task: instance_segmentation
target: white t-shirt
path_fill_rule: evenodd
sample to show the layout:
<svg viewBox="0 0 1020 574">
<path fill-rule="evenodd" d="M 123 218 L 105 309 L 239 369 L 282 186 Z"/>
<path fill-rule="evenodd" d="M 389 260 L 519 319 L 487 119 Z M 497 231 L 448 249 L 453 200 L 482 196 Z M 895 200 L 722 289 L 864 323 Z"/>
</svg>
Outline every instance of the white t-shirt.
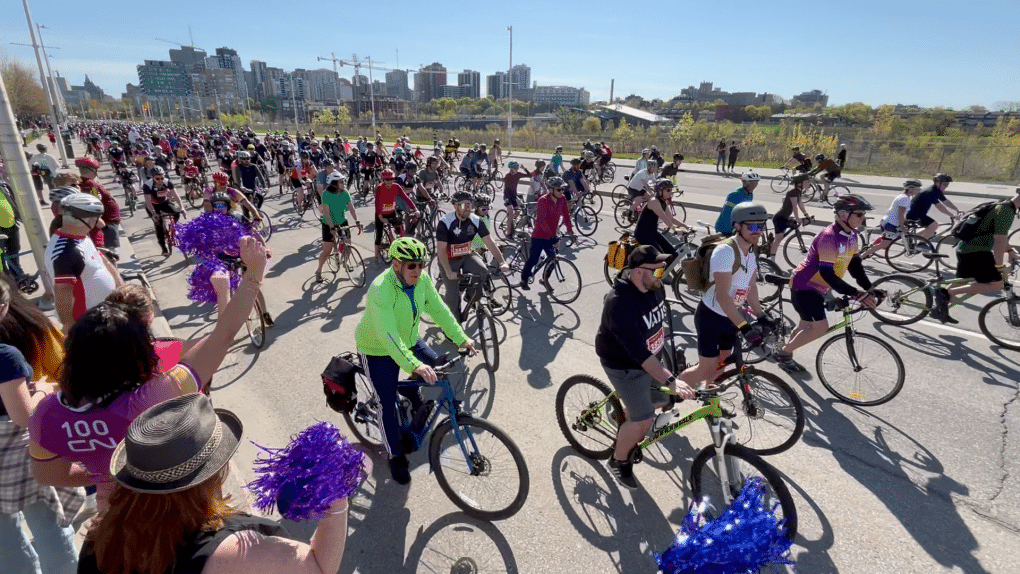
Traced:
<svg viewBox="0 0 1020 574">
<path fill-rule="evenodd" d="M 638 171 L 630 180 L 628 186 L 632 189 L 645 191 L 646 184 L 656 178 L 646 170 Z"/>
<path fill-rule="evenodd" d="M 739 306 L 745 301 L 750 283 L 755 279 L 757 268 L 757 262 L 753 250 L 749 249 L 747 254 L 743 255 L 741 266 L 732 276 L 728 296 Z M 710 280 L 714 281 L 714 275 L 718 272 L 732 272 L 734 263 L 735 251 L 740 251 L 732 248 L 727 244 L 717 246 L 713 251 L 710 263 Z M 704 295 L 702 300 L 707 307 L 720 315 L 726 316 L 717 299 L 717 288 L 714 282 Z"/>
<path fill-rule="evenodd" d="M 911 198 L 904 193 L 900 193 L 893 201 L 888 212 L 881 221 L 882 225 L 887 223 L 894 226 L 898 226 L 899 221 L 898 212 L 901 207 L 909 209 L 911 202 Z"/>
</svg>

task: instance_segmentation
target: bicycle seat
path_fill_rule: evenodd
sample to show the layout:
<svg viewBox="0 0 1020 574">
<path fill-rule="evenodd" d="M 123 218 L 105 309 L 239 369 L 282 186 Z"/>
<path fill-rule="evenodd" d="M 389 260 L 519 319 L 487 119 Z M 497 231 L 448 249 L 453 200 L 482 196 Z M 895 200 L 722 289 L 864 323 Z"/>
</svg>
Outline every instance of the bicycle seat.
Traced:
<svg viewBox="0 0 1020 574">
<path fill-rule="evenodd" d="M 928 259 L 947 258 L 948 254 L 922 252 L 921 255 Z"/>
<path fill-rule="evenodd" d="M 769 273 L 766 273 L 764 277 L 765 282 L 772 285 L 781 286 L 787 285 L 789 281 L 789 276 Z"/>
</svg>

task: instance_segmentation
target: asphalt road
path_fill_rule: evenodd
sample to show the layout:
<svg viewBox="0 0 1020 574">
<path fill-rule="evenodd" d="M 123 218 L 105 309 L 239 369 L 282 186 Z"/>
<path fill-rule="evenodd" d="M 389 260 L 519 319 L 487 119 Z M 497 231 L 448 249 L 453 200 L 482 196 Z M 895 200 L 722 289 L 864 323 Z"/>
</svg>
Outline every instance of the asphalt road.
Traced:
<svg viewBox="0 0 1020 574">
<path fill-rule="evenodd" d="M 808 412 L 804 439 L 787 452 L 766 459 L 782 472 L 795 496 L 801 527 L 792 553 L 800 572 L 1013 573 L 1020 558 L 1020 469 L 1017 459 L 1020 431 L 1017 353 L 990 346 L 976 326 L 977 311 L 987 298 L 978 297 L 956 314 L 962 322 L 953 328 L 929 321 L 893 328 L 864 317 L 857 326 L 891 341 L 906 363 L 907 381 L 903 392 L 889 404 L 862 411 L 836 401 L 820 386 L 811 367 L 818 343 L 797 353 L 810 372 L 795 378 L 765 364 L 797 388 Z M 607 286 L 601 266 L 606 244 L 616 237 L 608 201 L 597 233 L 568 252 L 581 270 L 585 284 L 580 299 L 570 306 L 555 304 L 536 288 L 526 294 L 500 324 L 502 367 L 490 374 L 477 356 L 453 380 L 468 408 L 505 429 L 525 453 L 531 477 L 530 496 L 521 512 L 504 522 L 483 523 L 463 515 L 444 495 L 429 472 L 426 453 L 411 456 L 413 483 L 405 487 L 390 481 L 384 456 L 372 451 L 374 471 L 352 503 L 350 533 L 341 572 L 655 572 L 653 553 L 668 548 L 692 500 L 686 479 L 692 456 L 711 441 L 704 426 L 666 440 L 635 471 L 643 487 L 634 493 L 621 489 L 602 465 L 574 453 L 557 428 L 553 404 L 559 384 L 571 374 L 586 373 L 605 379 L 592 347 Z M 333 353 L 354 349 L 354 329 L 361 316 L 367 288 L 355 289 L 343 282 L 312 283 L 321 233 L 310 215 L 298 219 L 286 197 L 272 196 L 264 205 L 276 228 L 270 243 L 274 253 L 263 288 L 276 321 L 264 349 L 255 352 L 242 332 L 212 384 L 217 405 L 236 411 L 245 423 L 246 440 L 280 447 L 293 434 L 318 420 L 343 421 L 323 400 L 319 375 Z M 161 258 L 150 221 L 137 214 L 123 223 L 127 235 L 158 296 L 162 310 L 177 336 L 192 337 L 211 331 L 213 309 L 186 300 L 188 266 L 179 254 Z M 711 174 L 687 173 L 680 178 L 685 200 L 694 205 L 719 206 L 736 181 Z M 235 459 L 245 480 L 258 450 L 245 440 Z M 894 191 L 870 189 L 862 191 L 884 211 Z M 714 221 L 715 211 L 691 206 L 686 221 Z M 781 199 L 762 183 L 757 196 L 772 211 Z M 353 239 L 367 259 L 371 251 L 371 232 Z M 808 209 L 822 220 L 830 210 L 813 203 Z M 425 323 L 426 337 L 438 346 L 436 329 Z M 371 207 L 358 206 L 361 221 L 371 221 Z M 295 532 L 309 537 L 312 525 L 292 525 Z M 880 265 L 871 269 L 874 277 L 890 271 Z M 384 268 L 370 265 L 369 281 Z M 683 315 L 682 325 L 692 328 L 692 316 Z M 472 562 L 478 570 L 456 570 Z"/>
</svg>

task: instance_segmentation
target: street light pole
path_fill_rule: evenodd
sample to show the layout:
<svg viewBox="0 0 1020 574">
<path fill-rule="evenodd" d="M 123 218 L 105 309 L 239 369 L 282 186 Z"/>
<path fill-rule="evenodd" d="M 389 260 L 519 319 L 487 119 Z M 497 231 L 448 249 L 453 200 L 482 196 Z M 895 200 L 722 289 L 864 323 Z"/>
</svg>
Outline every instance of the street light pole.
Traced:
<svg viewBox="0 0 1020 574">
<path fill-rule="evenodd" d="M 66 108 L 63 104 L 63 99 L 61 94 L 55 83 L 52 70 L 48 58 L 48 54 L 42 34 L 41 29 L 47 27 L 36 24 L 39 37 L 39 42 L 41 47 L 49 79 L 49 84 L 54 100 L 54 104 L 58 112 L 58 119 L 66 123 Z"/>
<path fill-rule="evenodd" d="M 509 56 L 508 83 L 508 135 L 507 152 L 509 153 L 512 147 L 512 138 L 513 134 L 512 119 L 512 85 L 513 87 L 512 71 L 513 67 L 512 60 L 513 31 L 512 26 L 507 26 L 506 28 L 510 33 Z"/>
<path fill-rule="evenodd" d="M 32 43 L 35 53 L 40 74 L 40 78 L 46 97 L 52 125 L 54 130 L 60 132 L 59 124 L 56 117 L 56 113 L 53 101 L 51 97 L 39 50 L 39 46 L 36 41 L 36 32 L 31 15 L 27 0 L 23 0 L 23 4 Z M 66 153 L 63 146 L 61 141 L 58 147 L 62 163 L 61 168 L 68 168 Z"/>
</svg>

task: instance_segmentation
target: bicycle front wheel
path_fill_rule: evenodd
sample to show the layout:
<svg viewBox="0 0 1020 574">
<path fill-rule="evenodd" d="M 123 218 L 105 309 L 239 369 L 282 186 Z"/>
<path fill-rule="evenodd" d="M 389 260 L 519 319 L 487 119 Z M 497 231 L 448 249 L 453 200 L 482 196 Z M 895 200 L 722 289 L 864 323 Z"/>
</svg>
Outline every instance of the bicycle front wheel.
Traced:
<svg viewBox="0 0 1020 574">
<path fill-rule="evenodd" d="M 530 487 L 529 472 L 522 453 L 515 443 L 500 429 L 488 421 L 459 414 L 456 430 L 449 418 L 433 431 L 430 444 L 429 459 L 438 483 L 450 500 L 467 514 L 483 520 L 500 520 L 515 515 L 525 503 Z"/>
<path fill-rule="evenodd" d="M 189 203 L 191 206 L 197 208 L 203 205 L 204 201 L 204 197 L 201 191 L 195 188 L 191 188 L 185 191 Z"/>
<path fill-rule="evenodd" d="M 682 204 L 678 202 L 674 202 L 672 205 L 673 209 L 673 214 L 676 219 L 681 222 L 686 222 L 687 213 L 686 209 Z"/>
<path fill-rule="evenodd" d="M 253 305 L 246 322 L 246 326 L 250 341 L 255 348 L 263 348 L 265 341 L 265 326 L 263 314 L 261 309 L 257 302 Z"/>
<path fill-rule="evenodd" d="M 785 238 L 782 246 L 783 256 L 788 265 L 792 268 L 796 268 L 799 263 L 805 258 L 810 247 L 814 241 L 816 233 L 808 231 L 802 231 L 798 232 L 794 231 Z"/>
<path fill-rule="evenodd" d="M 885 250 L 885 256 L 888 263 L 892 268 L 902 273 L 913 273 L 921 271 L 929 267 L 932 263 L 932 259 L 925 257 L 925 253 L 934 253 L 935 249 L 928 240 L 918 235 L 902 235 L 891 242 Z"/>
<path fill-rule="evenodd" d="M 491 220 L 493 229 L 497 237 L 501 240 L 506 240 L 508 237 L 508 213 L 505 209 L 497 211 Z"/>
<path fill-rule="evenodd" d="M 366 283 L 366 266 L 360 252 L 352 245 L 348 244 L 343 247 L 344 251 L 340 256 L 340 266 L 347 275 L 352 285 L 357 288 L 363 287 Z"/>
<path fill-rule="evenodd" d="M 959 242 L 957 238 L 952 235 L 947 235 L 939 240 L 936 246 L 937 253 L 947 255 L 947 257 L 941 259 L 941 265 L 948 269 L 955 271 L 958 265 L 956 247 Z"/>
<path fill-rule="evenodd" d="M 304 193 L 308 192 L 301 193 L 299 190 L 295 190 L 292 194 L 292 204 L 296 212 L 301 219 L 306 211 L 307 204 L 304 198 Z"/>
<path fill-rule="evenodd" d="M 882 339 L 866 333 L 853 333 L 851 350 L 846 331 L 825 341 L 819 349 L 816 359 L 816 371 L 824 387 L 841 401 L 863 407 L 880 405 L 893 399 L 902 389 L 905 379 L 905 369 L 902 360 L 896 351 Z"/>
<path fill-rule="evenodd" d="M 635 224 L 637 218 L 631 210 L 631 200 L 625 199 L 616 203 L 614 210 L 614 217 L 618 225 L 623 228 L 629 228 Z"/>
<path fill-rule="evenodd" d="M 681 266 L 677 272 L 672 284 L 672 288 L 674 296 L 688 312 L 692 313 L 696 311 L 697 307 L 700 302 L 704 292 L 690 287 L 687 283 L 686 277 Z"/>
<path fill-rule="evenodd" d="M 873 284 L 873 288 L 882 290 L 886 292 L 886 297 L 874 308 L 868 310 L 878 319 L 886 323 L 897 325 L 907 325 L 919 321 L 927 315 L 932 307 L 932 295 L 926 288 L 925 282 L 918 278 L 908 275 L 890 275 L 877 279 Z"/>
<path fill-rule="evenodd" d="M 615 186 L 612 190 L 610 199 L 613 204 L 615 204 L 626 199 L 629 199 L 628 186 L 621 184 Z"/>
<path fill-rule="evenodd" d="M 734 369 L 726 371 L 716 379 L 716 383 L 725 383 L 740 376 L 737 384 L 728 388 L 720 394 L 721 403 L 734 413 L 733 435 L 736 442 L 749 450 L 762 456 L 780 453 L 789 449 L 798 441 L 803 433 L 805 418 L 803 405 L 797 394 L 780 376 L 748 366 L 741 373 Z"/>
<path fill-rule="evenodd" d="M 560 255 L 549 262 L 543 274 L 543 281 L 552 299 L 558 303 L 567 304 L 574 302 L 579 296 L 583 285 L 580 273 L 574 264 Z"/>
<path fill-rule="evenodd" d="M 719 518 L 739 495 L 747 481 L 755 477 L 765 482 L 765 508 L 776 508 L 778 518 L 785 523 L 787 538 L 791 540 L 796 536 L 798 523 L 794 500 L 778 472 L 759 456 L 736 444 L 726 444 L 723 456 L 719 456 L 715 447 L 706 447 L 694 459 L 691 469 L 691 486 L 693 499 L 699 501 L 707 498 L 709 511 L 708 521 Z M 726 471 L 726 480 L 720 470 L 721 464 Z"/>
<path fill-rule="evenodd" d="M 846 186 L 840 185 L 830 185 L 829 191 L 825 198 L 826 203 L 831 206 L 835 204 L 840 199 L 850 194 L 849 190 Z"/>
<path fill-rule="evenodd" d="M 599 460 L 606 459 L 612 454 L 618 429 L 626 420 L 622 404 L 617 396 L 606 383 L 587 375 L 575 375 L 564 381 L 557 393 L 555 404 L 557 421 L 561 431 L 568 442 L 575 450 L 586 457 Z"/>
<path fill-rule="evenodd" d="M 604 203 L 603 197 L 593 189 L 590 193 L 586 193 L 583 198 L 583 204 L 584 204 L 590 207 L 597 213 L 602 210 Z"/>
<path fill-rule="evenodd" d="M 773 193 L 782 193 L 788 190 L 790 186 L 790 177 L 787 175 L 785 175 L 780 178 L 773 178 L 770 183 Z"/>
<path fill-rule="evenodd" d="M 588 237 L 594 234 L 598 226 L 599 218 L 595 210 L 591 206 L 583 205 L 578 207 L 574 214 L 574 218 L 575 230 L 583 236 Z"/>
<path fill-rule="evenodd" d="M 258 223 L 257 231 L 262 238 L 267 244 L 272 235 L 273 229 L 271 219 L 265 211 L 259 210 L 259 215 L 261 218 L 261 223 Z"/>
<path fill-rule="evenodd" d="M 477 336 L 480 341 L 483 358 L 490 372 L 494 373 L 498 370 L 500 358 L 499 349 L 499 338 L 494 318 L 489 308 L 484 305 L 480 305 L 480 311 L 477 315 Z"/>
<path fill-rule="evenodd" d="M 978 320 L 979 326 L 982 332 L 992 342 L 1003 347 L 1014 350 L 1020 350 L 1020 296 L 1010 294 L 1011 296 L 998 298 L 985 306 L 980 312 Z"/>
</svg>

